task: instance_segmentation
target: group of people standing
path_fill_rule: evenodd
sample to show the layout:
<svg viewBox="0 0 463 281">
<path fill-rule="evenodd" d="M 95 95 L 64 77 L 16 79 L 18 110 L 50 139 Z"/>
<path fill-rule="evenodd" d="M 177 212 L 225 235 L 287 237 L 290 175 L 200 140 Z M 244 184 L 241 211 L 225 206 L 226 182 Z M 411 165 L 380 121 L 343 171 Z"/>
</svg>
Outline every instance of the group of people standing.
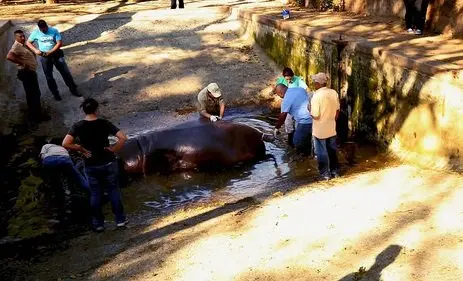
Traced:
<svg viewBox="0 0 463 281">
<path fill-rule="evenodd" d="M 61 144 L 53 143 L 45 144 L 42 148 L 40 155 L 42 159 L 42 164 L 47 173 L 52 173 L 61 172 L 68 178 L 78 184 L 90 194 L 90 205 L 92 217 L 92 224 L 95 231 L 99 232 L 103 231 L 105 226 L 104 217 L 102 210 L 102 201 L 104 193 L 107 192 L 115 219 L 116 227 L 124 227 L 128 221 L 125 215 L 121 197 L 119 182 L 119 166 L 116 159 L 115 153 L 123 147 L 127 137 L 121 130 L 108 120 L 99 118 L 97 113 L 99 105 L 95 99 L 89 98 L 84 101 L 81 105 L 82 109 L 85 114 L 85 118 L 74 124 L 64 138 Z M 79 153 L 84 160 L 84 169 L 83 173 L 76 168 L 70 156 L 68 151 L 73 151 Z M 108 137 L 114 135 L 117 139 L 116 143 L 110 145 Z"/>
<path fill-rule="evenodd" d="M 340 108 L 339 98 L 336 91 L 327 87 L 329 76 L 324 73 L 319 73 L 311 76 L 315 89 L 313 93 L 307 91 L 307 84 L 299 77 L 294 75 L 293 71 L 289 68 L 284 68 L 282 77 L 278 78 L 275 88 L 275 93 L 283 99 L 281 105 L 281 112 L 275 126 L 274 133 L 275 137 L 284 123 L 288 138 L 288 145 L 294 145 L 299 155 L 306 156 L 311 156 L 314 150 L 317 161 L 320 175 L 324 180 L 339 176 L 339 168 L 337 155 L 336 132 L 336 120 L 338 116 Z"/>
<path fill-rule="evenodd" d="M 122 131 L 109 121 L 99 118 L 97 112 L 99 105 L 96 100 L 90 98 L 84 100 L 81 106 L 86 118 L 73 125 L 60 145 L 51 143 L 44 145 L 40 154 L 44 168 L 51 170 L 58 169 L 90 192 L 90 204 L 94 231 L 104 231 L 104 219 L 101 203 L 104 190 L 108 192 L 117 227 L 124 227 L 127 222 L 120 194 L 118 165 L 114 154 L 123 147 L 127 137 Z M 296 76 L 290 68 L 285 68 L 275 87 L 275 93 L 282 98 L 281 113 L 275 128 L 275 135 L 285 123 L 289 144 L 295 147 L 298 153 L 305 156 L 312 156 L 313 144 L 321 176 L 325 179 L 338 176 L 338 164 L 336 152 L 336 120 L 339 109 L 339 100 L 336 91 L 327 88 L 328 75 L 321 73 L 311 76 L 316 90 L 314 93 L 307 92 L 308 87 L 304 80 Z M 14 31 L 15 41 L 6 58 L 18 66 L 18 78 L 23 82 L 30 118 L 41 121 L 51 119 L 42 112 L 40 98 L 41 94 L 36 71 L 37 67 L 36 55 L 38 56 L 50 90 L 54 98 L 58 101 L 62 99 L 53 75 L 53 66 L 59 71 L 72 95 L 82 97 L 65 61 L 60 33 L 57 29 L 48 26 L 45 21 L 39 20 L 37 29 L 33 31 L 27 40 L 22 30 Z M 215 83 L 210 83 L 196 96 L 200 117 L 212 122 L 217 122 L 223 118 L 225 111 L 225 103 L 219 86 Z M 76 169 L 69 155 L 69 150 L 82 154 L 85 164 L 83 173 Z M 108 136 L 115 136 L 117 140 L 116 144 L 110 145 Z"/>
<path fill-rule="evenodd" d="M 96 100 L 90 98 L 84 100 L 81 106 L 86 118 L 73 125 L 61 143 L 49 143 L 44 145 L 40 153 L 43 167 L 48 171 L 52 173 L 59 171 L 69 178 L 73 180 L 90 193 L 90 204 L 94 230 L 99 231 L 104 231 L 104 218 L 101 205 L 103 193 L 107 191 L 114 215 L 117 227 L 124 227 L 127 222 L 120 194 L 118 165 L 116 161 L 115 152 L 121 149 L 127 139 L 126 135 L 108 120 L 98 118 L 97 113 L 99 105 Z M 37 61 L 36 56 L 38 56 L 49 88 L 55 100 L 62 101 L 57 84 L 53 76 L 54 66 L 60 73 L 71 94 L 77 97 L 81 97 L 64 57 L 61 35 L 57 29 L 49 26 L 44 20 L 39 20 L 37 24 L 38 28 L 34 30 L 27 40 L 23 30 L 14 31 L 15 41 L 6 58 L 18 66 L 18 78 L 24 86 L 28 108 L 29 118 L 34 121 L 41 121 L 50 120 L 50 116 L 43 113 L 40 100 L 41 94 L 37 74 Z M 71 159 L 68 151 L 74 151 L 80 153 L 83 157 L 85 165 L 83 174 L 78 170 Z M 116 144 L 110 145 L 108 136 L 115 136 L 117 140 Z"/>
<path fill-rule="evenodd" d="M 55 100 L 60 101 L 62 100 L 58 87 L 53 75 L 54 66 L 60 73 L 71 94 L 77 97 L 81 97 L 76 84 L 64 58 L 64 53 L 61 49 L 62 45 L 62 40 L 60 32 L 55 28 L 51 27 L 43 20 L 39 20 L 37 24 L 38 28 L 32 32 L 27 41 L 24 31 L 20 30 L 14 31 L 15 40 L 6 58 L 17 65 L 18 69 L 17 77 L 22 83 L 25 91 L 29 117 L 32 121 L 45 121 L 50 120 L 50 116 L 43 113 L 41 106 L 41 93 L 37 75 L 37 61 L 36 56 L 39 56 L 39 60 L 47 82 L 48 87 L 52 94 Z"/>
</svg>

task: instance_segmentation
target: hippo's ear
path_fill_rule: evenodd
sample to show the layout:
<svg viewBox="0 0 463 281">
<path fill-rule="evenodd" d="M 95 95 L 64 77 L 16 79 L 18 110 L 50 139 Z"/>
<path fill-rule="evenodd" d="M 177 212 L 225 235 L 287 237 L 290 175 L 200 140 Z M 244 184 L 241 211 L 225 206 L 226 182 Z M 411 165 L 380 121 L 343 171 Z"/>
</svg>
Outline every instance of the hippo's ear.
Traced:
<svg viewBox="0 0 463 281">
<path fill-rule="evenodd" d="M 273 142 L 275 141 L 275 137 L 273 135 L 269 134 L 264 134 L 263 132 L 262 136 L 262 140 L 266 142 Z"/>
</svg>

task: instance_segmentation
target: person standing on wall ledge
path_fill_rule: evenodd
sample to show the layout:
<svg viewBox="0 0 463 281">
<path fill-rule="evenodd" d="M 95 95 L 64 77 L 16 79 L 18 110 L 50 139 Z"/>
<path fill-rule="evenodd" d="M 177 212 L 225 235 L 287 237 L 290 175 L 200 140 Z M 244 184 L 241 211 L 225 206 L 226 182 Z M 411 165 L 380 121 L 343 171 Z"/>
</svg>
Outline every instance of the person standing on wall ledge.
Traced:
<svg viewBox="0 0 463 281">
<path fill-rule="evenodd" d="M 85 119 L 74 124 L 64 139 L 62 145 L 67 149 L 76 151 L 83 154 L 85 163 L 85 173 L 88 179 L 90 194 L 90 202 L 93 220 L 93 226 L 95 231 L 100 232 L 104 230 L 104 216 L 102 210 L 101 201 L 103 190 L 107 189 L 111 203 L 113 213 L 115 217 L 116 226 L 119 228 L 125 226 L 127 222 L 121 198 L 119 186 L 119 168 L 114 154 L 121 149 L 127 139 L 126 135 L 114 125 L 110 121 L 98 118 L 97 111 L 99 105 L 96 100 L 89 98 L 84 101 L 81 106 L 85 114 Z M 108 138 L 109 135 L 116 136 L 118 140 L 114 145 L 110 146 Z M 80 144 L 76 144 L 77 139 Z"/>
<path fill-rule="evenodd" d="M 177 0 L 171 0 L 171 9 L 176 9 L 177 7 Z M 178 7 L 181 9 L 185 8 L 184 7 L 184 0 L 178 0 L 179 4 Z"/>
<path fill-rule="evenodd" d="M 18 71 L 17 75 L 18 79 L 22 81 L 25 92 L 26 100 L 28 108 L 28 113 L 30 121 L 45 121 L 50 120 L 50 117 L 42 113 L 41 104 L 41 93 L 36 72 L 37 64 L 35 55 L 33 51 L 25 45 L 25 33 L 21 30 L 16 30 L 14 33 L 15 37 L 15 41 L 7 55 L 6 59 L 18 65 Z"/>
<path fill-rule="evenodd" d="M 201 117 L 208 118 L 211 122 L 215 122 L 223 118 L 225 109 L 225 103 L 221 92 L 219 86 L 215 83 L 210 83 L 209 85 L 200 91 L 197 98 L 198 100 L 198 109 Z"/>
<path fill-rule="evenodd" d="M 49 26 L 47 24 L 44 20 L 39 20 L 37 24 L 39 29 L 34 30 L 28 39 L 27 46 L 36 54 L 40 56 L 40 60 L 47 82 L 48 86 L 54 97 L 58 102 L 62 99 L 59 93 L 58 87 L 53 76 L 53 65 L 59 71 L 65 83 L 68 87 L 72 95 L 79 97 L 82 97 L 77 90 L 77 86 L 67 65 L 64 58 L 64 54 L 61 49 L 62 45 L 61 35 L 57 29 Z M 34 47 L 34 42 L 37 42 L 38 48 Z"/>
<path fill-rule="evenodd" d="M 405 0 L 406 15 L 405 13 L 406 28 L 408 33 L 413 33 L 416 35 L 422 35 L 424 28 L 426 19 L 427 9 L 430 0 Z"/>
<path fill-rule="evenodd" d="M 317 159 L 319 172 L 323 180 L 329 180 L 330 178 L 339 176 L 338 170 L 339 168 L 337 155 L 336 132 L 336 120 L 338 116 L 340 108 L 340 104 L 338 95 L 336 91 L 327 87 L 328 76 L 324 73 L 320 73 L 311 76 L 315 86 L 316 91 L 314 93 L 309 109 L 313 119 L 313 137 L 315 152 Z"/>
<path fill-rule="evenodd" d="M 307 92 L 308 86 L 300 76 L 295 76 L 293 71 L 290 67 L 285 67 L 282 72 L 282 76 L 278 77 L 275 85 L 282 84 L 289 88 L 299 87 L 305 89 Z M 295 128 L 294 118 L 288 113 L 285 122 L 285 131 L 288 137 L 288 145 L 292 147 L 294 146 L 293 140 Z M 308 92 L 309 98 L 310 99 L 313 93 Z"/>
</svg>

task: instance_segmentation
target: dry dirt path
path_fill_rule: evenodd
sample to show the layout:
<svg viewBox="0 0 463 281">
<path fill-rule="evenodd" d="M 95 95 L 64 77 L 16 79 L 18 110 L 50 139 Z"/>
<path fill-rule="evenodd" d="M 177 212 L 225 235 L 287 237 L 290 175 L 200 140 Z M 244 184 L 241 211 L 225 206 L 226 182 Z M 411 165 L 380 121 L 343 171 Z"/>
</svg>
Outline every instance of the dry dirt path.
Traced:
<svg viewBox="0 0 463 281">
<path fill-rule="evenodd" d="M 221 6 L 209 1 L 188 4 L 186 9 L 180 10 L 165 9 L 167 2 L 162 0 L 162 5 L 156 2 L 158 8 L 138 11 L 109 14 L 63 15 L 48 18 L 44 12 L 44 17 L 61 31 L 63 37 L 66 59 L 81 92 L 86 97 L 94 97 L 102 103 L 101 113 L 106 117 L 116 122 L 130 112 L 157 111 L 170 112 L 194 108 L 197 92 L 211 82 L 217 82 L 224 93 L 226 101 L 230 104 L 238 104 L 258 102 L 260 96 L 273 82 L 278 73 L 269 66 L 267 62 L 254 51 L 249 42 L 236 36 L 240 25 L 235 15 L 231 14 L 230 6 Z M 52 121 L 41 124 L 36 134 L 62 135 L 76 121 L 83 117 L 79 105 L 82 99 L 71 96 L 59 74 L 55 70 L 55 76 L 64 100 L 60 102 L 54 101 L 46 85 L 43 72 L 38 71 L 44 103 L 52 115 Z M 35 23 L 27 21 L 17 20 L 15 28 L 21 28 L 29 32 L 35 28 Z M 17 82 L 17 97 L 24 99 L 21 85 Z M 250 5 L 242 1 L 241 5 Z"/>
<path fill-rule="evenodd" d="M 420 169 L 410 166 L 390 163 L 380 157 L 361 164 L 345 177 L 331 182 L 297 186 L 283 184 L 281 189 L 290 191 L 272 195 L 264 194 L 229 204 L 218 203 L 191 207 L 161 218 L 138 219 L 122 232 L 109 230 L 101 234 L 90 233 L 72 240 L 68 249 L 43 257 L 34 264 L 19 263 L 17 276 L 6 276 L 6 280 L 246 280 L 327 280 L 344 281 L 463 280 L 463 179 L 461 175 Z M 271 84 L 276 72 L 231 31 L 239 29 L 239 23 L 228 16 L 227 10 L 216 6 L 172 11 L 165 9 L 134 12 L 127 10 L 122 14 L 108 15 L 88 14 L 78 17 L 73 15 L 57 25 L 65 35 L 67 61 L 84 95 L 91 95 L 103 101 L 102 113 L 115 121 L 133 111 L 159 110 L 169 112 L 190 106 L 198 90 L 209 81 L 218 81 L 230 101 L 238 103 L 253 98 Z M 41 133 L 59 133 L 80 118 L 79 100 L 69 95 L 59 78 L 64 99 L 60 104 L 52 100 L 46 88 L 42 88 L 46 102 L 55 119 L 39 128 Z M 380 169 L 370 169 L 373 160 L 380 163 Z M 17 23 L 29 31 L 33 24 Z"/>
<path fill-rule="evenodd" d="M 22 264 L 23 275 L 17 275 L 15 280 L 240 280 L 331 280 L 344 281 L 463 280 L 463 179 L 461 175 L 420 169 L 405 165 L 396 165 L 384 158 L 377 158 L 361 163 L 348 175 L 341 179 L 328 182 L 281 188 L 289 191 L 246 198 L 231 204 L 211 204 L 184 209 L 162 218 L 140 221 L 124 231 L 109 230 L 102 234 L 88 234 L 72 241 L 69 249 L 42 258 L 41 262 L 28 266 Z"/>
</svg>

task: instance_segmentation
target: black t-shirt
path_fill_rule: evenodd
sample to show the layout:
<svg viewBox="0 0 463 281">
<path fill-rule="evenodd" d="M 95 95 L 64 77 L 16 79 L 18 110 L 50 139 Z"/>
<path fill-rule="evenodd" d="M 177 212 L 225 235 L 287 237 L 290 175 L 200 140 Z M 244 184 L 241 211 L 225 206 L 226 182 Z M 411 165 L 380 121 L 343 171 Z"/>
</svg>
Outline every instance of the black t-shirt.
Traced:
<svg viewBox="0 0 463 281">
<path fill-rule="evenodd" d="M 98 119 L 92 121 L 83 120 L 78 122 L 73 125 L 68 134 L 77 139 L 81 146 L 90 151 L 92 155 L 90 158 L 85 158 L 85 163 L 90 166 L 104 165 L 116 159 L 113 153 L 105 149 L 109 144 L 108 136 L 115 135 L 120 130 L 108 120 Z"/>
</svg>

